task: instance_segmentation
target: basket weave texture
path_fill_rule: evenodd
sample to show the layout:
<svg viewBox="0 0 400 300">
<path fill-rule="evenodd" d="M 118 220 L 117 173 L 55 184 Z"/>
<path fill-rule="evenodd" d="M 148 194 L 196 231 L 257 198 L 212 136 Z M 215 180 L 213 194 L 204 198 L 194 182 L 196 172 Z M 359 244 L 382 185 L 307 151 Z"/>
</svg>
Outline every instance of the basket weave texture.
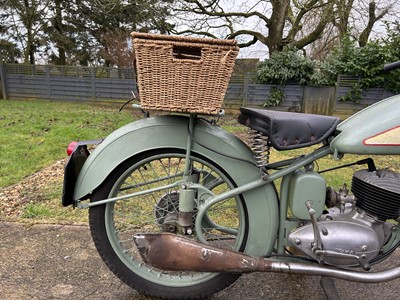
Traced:
<svg viewBox="0 0 400 300">
<path fill-rule="evenodd" d="M 234 40 L 225 40 L 151 34 L 133 32 L 132 35 L 135 54 L 135 62 L 141 107 L 146 110 L 156 110 L 203 114 L 216 114 L 220 111 L 239 49 Z"/>
</svg>

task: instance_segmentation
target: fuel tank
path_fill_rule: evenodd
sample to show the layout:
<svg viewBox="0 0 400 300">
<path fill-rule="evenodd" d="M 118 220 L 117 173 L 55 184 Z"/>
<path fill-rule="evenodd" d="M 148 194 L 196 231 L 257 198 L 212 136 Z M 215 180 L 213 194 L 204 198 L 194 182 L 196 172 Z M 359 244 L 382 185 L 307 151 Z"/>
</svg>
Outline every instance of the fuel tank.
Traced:
<svg viewBox="0 0 400 300">
<path fill-rule="evenodd" d="M 393 155 L 400 154 L 400 94 L 392 97 L 382 100 L 364 109 L 342 122 L 336 127 L 340 133 L 331 141 L 331 149 L 336 153 L 368 154 L 387 155 Z"/>
</svg>

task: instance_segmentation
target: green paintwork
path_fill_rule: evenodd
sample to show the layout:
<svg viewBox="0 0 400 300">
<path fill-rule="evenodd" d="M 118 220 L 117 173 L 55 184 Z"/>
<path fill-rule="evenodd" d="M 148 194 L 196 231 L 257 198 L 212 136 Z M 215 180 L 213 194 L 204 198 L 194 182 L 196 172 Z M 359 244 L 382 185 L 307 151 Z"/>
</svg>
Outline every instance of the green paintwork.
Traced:
<svg viewBox="0 0 400 300">
<path fill-rule="evenodd" d="M 397 95 L 378 102 L 362 110 L 338 125 L 337 130 L 342 132 L 335 138 L 331 141 L 331 149 L 336 153 L 371 154 L 381 155 L 386 154 L 400 154 L 400 146 L 379 146 L 365 145 L 364 140 L 386 131 L 400 126 L 400 95 Z"/>
<path fill-rule="evenodd" d="M 295 217 L 301 220 L 311 220 L 306 204 L 307 200 L 312 202 L 312 207 L 315 212 L 315 217 L 318 218 L 322 215 L 325 205 L 326 183 L 325 178 L 315 172 L 307 172 L 303 170 L 298 170 L 290 175 L 289 194 L 289 206 L 294 217 Z"/>
<path fill-rule="evenodd" d="M 193 212 L 194 207 L 195 191 L 194 189 L 188 189 L 184 190 L 181 190 L 179 194 L 179 212 Z"/>
<path fill-rule="evenodd" d="M 108 136 L 91 154 L 85 163 L 78 177 L 74 194 L 74 200 L 87 198 L 90 193 L 97 188 L 116 167 L 130 157 L 146 151 L 163 148 L 172 148 L 185 150 L 187 146 L 189 118 L 184 116 L 158 116 L 137 121 L 120 128 Z M 239 187 L 260 178 L 260 172 L 258 168 L 248 162 L 254 162 L 252 152 L 240 139 L 218 127 L 214 126 L 199 118 L 194 125 L 194 130 L 192 151 L 200 154 L 216 163 L 226 171 Z M 249 237 L 245 252 L 257 256 L 269 254 L 273 248 L 278 228 L 278 203 L 276 191 L 273 183 L 270 183 L 242 193 L 245 201 L 249 216 Z M 232 157 L 241 159 L 242 160 L 233 159 Z"/>
</svg>

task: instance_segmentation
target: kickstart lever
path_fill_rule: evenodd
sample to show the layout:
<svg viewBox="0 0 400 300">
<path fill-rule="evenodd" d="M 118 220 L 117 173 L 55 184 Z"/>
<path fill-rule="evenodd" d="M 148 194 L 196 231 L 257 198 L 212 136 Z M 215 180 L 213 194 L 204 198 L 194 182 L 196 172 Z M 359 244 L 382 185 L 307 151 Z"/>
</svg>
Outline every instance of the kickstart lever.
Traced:
<svg viewBox="0 0 400 300">
<path fill-rule="evenodd" d="M 311 245 L 311 248 L 314 253 L 317 251 L 319 251 L 323 250 L 323 247 L 320 232 L 315 215 L 315 211 L 312 206 L 312 201 L 308 200 L 305 204 L 309 213 L 313 229 L 314 235 L 314 240 Z"/>
</svg>

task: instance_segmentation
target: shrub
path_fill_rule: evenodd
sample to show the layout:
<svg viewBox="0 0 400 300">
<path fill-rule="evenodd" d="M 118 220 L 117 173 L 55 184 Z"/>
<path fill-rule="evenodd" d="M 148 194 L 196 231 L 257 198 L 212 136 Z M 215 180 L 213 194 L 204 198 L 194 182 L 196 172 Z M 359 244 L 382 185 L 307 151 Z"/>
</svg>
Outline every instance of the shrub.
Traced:
<svg viewBox="0 0 400 300">
<path fill-rule="evenodd" d="M 271 58 L 264 61 L 260 64 L 257 70 L 257 76 L 258 80 L 264 83 L 272 83 L 281 85 L 285 85 L 290 80 L 302 85 L 307 84 L 312 76 L 314 69 L 314 64 L 310 59 L 299 54 L 299 51 L 292 49 L 286 49 L 280 52 L 276 52 L 271 55 Z"/>
<path fill-rule="evenodd" d="M 400 60 L 400 22 L 395 22 L 386 24 L 387 38 L 380 40 L 368 42 L 364 47 L 358 47 L 356 41 L 348 37 L 342 41 L 340 46 L 336 47 L 324 61 L 314 61 L 304 56 L 298 51 L 294 49 L 286 49 L 281 52 L 276 52 L 271 55 L 271 58 L 266 60 L 259 65 L 257 71 L 257 78 L 260 82 L 276 84 L 266 101 L 265 106 L 274 106 L 280 103 L 285 96 L 283 92 L 283 88 L 289 81 L 293 81 L 301 85 L 311 85 L 318 86 L 335 85 L 339 74 L 351 75 L 361 79 L 355 83 L 349 93 L 340 99 L 344 101 L 359 101 L 363 90 L 370 88 L 384 85 L 387 90 L 396 93 L 400 93 L 400 70 L 396 70 L 389 73 L 382 73 L 383 64 Z"/>
</svg>

